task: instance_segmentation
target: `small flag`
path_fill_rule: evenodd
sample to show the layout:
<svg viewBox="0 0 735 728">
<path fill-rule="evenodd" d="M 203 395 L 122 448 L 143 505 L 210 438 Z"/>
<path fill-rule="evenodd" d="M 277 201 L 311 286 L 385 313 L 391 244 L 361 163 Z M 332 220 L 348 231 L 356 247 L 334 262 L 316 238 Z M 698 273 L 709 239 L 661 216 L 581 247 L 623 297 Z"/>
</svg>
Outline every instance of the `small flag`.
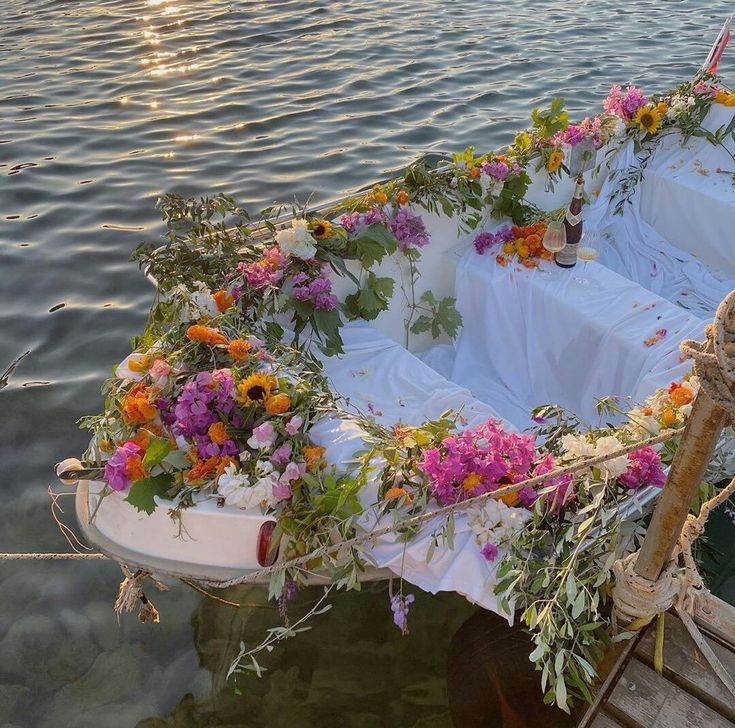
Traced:
<svg viewBox="0 0 735 728">
<path fill-rule="evenodd" d="M 733 16 L 731 14 L 726 20 L 711 49 L 703 66 L 704 70 L 710 73 L 715 73 L 717 69 L 722 56 L 731 36 L 730 27 Z"/>
</svg>

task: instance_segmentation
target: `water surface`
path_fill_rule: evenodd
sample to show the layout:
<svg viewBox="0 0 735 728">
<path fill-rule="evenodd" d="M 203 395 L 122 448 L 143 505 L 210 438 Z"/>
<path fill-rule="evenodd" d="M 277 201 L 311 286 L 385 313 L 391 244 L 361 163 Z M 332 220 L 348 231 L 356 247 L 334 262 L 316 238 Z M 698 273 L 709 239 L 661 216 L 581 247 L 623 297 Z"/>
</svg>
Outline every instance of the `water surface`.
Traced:
<svg viewBox="0 0 735 728">
<path fill-rule="evenodd" d="M 190 0 L 3 0 L 0 28 L 0 371 L 27 351 L 0 394 L 0 461 L 3 465 L 0 551 L 59 551 L 68 548 L 50 516 L 48 496 L 52 463 L 83 451 L 86 436 L 75 429 L 76 418 L 99 409 L 99 387 L 143 324 L 153 292 L 128 257 L 135 244 L 161 234 L 154 201 L 165 190 L 198 195 L 223 190 L 254 209 L 277 200 L 332 198 L 382 177 L 427 152 L 458 150 L 471 143 L 484 150 L 508 142 L 533 107 L 562 94 L 576 113 L 596 109 L 611 83 L 637 81 L 652 89 L 670 86 L 691 75 L 704 57 L 731 3 L 690 0 L 581 0 L 572 4 L 553 0 L 417 0 L 322 2 Z M 149 629 L 126 617 L 118 625 L 111 609 L 121 573 L 112 563 L 0 564 L 0 726 L 148 726 L 447 726 L 444 662 L 449 635 L 473 611 L 460 597 L 422 598 L 414 606 L 412 635 L 402 639 L 391 625 L 386 592 L 340 596 L 324 623 L 272 657 L 272 672 L 238 698 L 223 684 L 224 670 L 241 637 L 252 641 L 277 619 L 257 591 L 244 591 L 236 598 L 262 606 L 234 613 L 179 585 L 157 599 L 163 624 Z"/>
</svg>

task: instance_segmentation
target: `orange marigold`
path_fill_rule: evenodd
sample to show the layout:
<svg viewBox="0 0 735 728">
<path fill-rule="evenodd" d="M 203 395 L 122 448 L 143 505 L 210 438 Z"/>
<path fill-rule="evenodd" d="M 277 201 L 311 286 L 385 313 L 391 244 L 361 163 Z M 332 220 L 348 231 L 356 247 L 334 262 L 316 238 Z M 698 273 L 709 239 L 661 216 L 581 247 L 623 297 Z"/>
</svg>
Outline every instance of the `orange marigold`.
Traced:
<svg viewBox="0 0 735 728">
<path fill-rule="evenodd" d="M 265 408 L 267 413 L 276 415 L 285 413 L 291 408 L 291 399 L 286 393 L 279 393 L 267 397 L 265 401 Z"/>
<path fill-rule="evenodd" d="M 670 398 L 673 404 L 678 407 L 691 403 L 693 399 L 692 391 L 684 387 L 679 387 L 670 393 Z"/>
<path fill-rule="evenodd" d="M 404 488 L 398 487 L 392 487 L 385 493 L 384 498 L 385 501 L 389 501 L 400 498 L 404 498 L 406 504 L 410 505 L 413 501 L 411 495 Z"/>
<path fill-rule="evenodd" d="M 152 404 L 151 400 L 152 396 L 150 390 L 140 383 L 138 383 L 127 393 L 123 399 L 122 404 L 123 418 L 127 424 L 140 424 L 148 422 L 154 419 L 157 413 L 156 407 Z"/>
<path fill-rule="evenodd" d="M 660 422 L 664 427 L 668 427 L 672 426 L 676 423 L 677 417 L 675 411 L 671 408 L 666 408 L 662 413 L 660 418 Z"/>
<path fill-rule="evenodd" d="M 215 456 L 196 462 L 186 475 L 187 480 L 191 482 L 203 479 L 215 473 L 219 465 L 222 458 Z"/>
<path fill-rule="evenodd" d="M 409 196 L 407 192 L 401 189 L 396 196 L 396 200 L 399 205 L 403 205 L 407 204 L 409 200 Z"/>
<path fill-rule="evenodd" d="M 223 313 L 231 307 L 234 303 L 234 297 L 225 290 L 219 290 L 213 293 L 213 298 L 219 311 Z"/>
<path fill-rule="evenodd" d="M 375 189 L 372 196 L 376 204 L 381 205 L 385 205 L 388 201 L 388 197 L 386 193 L 382 189 L 378 188 L 379 189 Z"/>
<path fill-rule="evenodd" d="M 316 446 L 307 446 L 302 449 L 302 457 L 303 457 L 308 469 L 313 471 L 318 468 L 322 468 L 326 466 L 326 463 L 323 458 L 325 448 Z"/>
<path fill-rule="evenodd" d="M 479 177 L 481 173 L 481 171 L 479 167 L 474 166 L 469 168 L 468 172 L 470 177 L 474 178 L 475 179 Z"/>
<path fill-rule="evenodd" d="M 221 344 L 228 344 L 227 338 L 216 328 L 196 324 L 188 327 L 186 334 L 187 338 L 193 341 L 202 342 L 213 346 Z"/>
<path fill-rule="evenodd" d="M 247 359 L 252 346 L 247 340 L 241 339 L 233 339 L 228 346 L 228 352 L 232 359 L 236 361 L 243 361 Z"/>
<path fill-rule="evenodd" d="M 214 444 L 220 445 L 225 442 L 229 437 L 225 426 L 223 422 L 219 421 L 212 424 L 208 429 L 208 435 Z"/>
<path fill-rule="evenodd" d="M 147 477 L 147 472 L 144 466 L 140 455 L 133 455 L 127 458 L 125 468 L 125 472 L 128 478 L 132 481 L 137 481 Z"/>
<path fill-rule="evenodd" d="M 144 451 L 146 451 L 150 443 L 150 434 L 146 429 L 142 429 L 138 431 L 135 437 L 130 440 L 140 447 Z"/>
</svg>

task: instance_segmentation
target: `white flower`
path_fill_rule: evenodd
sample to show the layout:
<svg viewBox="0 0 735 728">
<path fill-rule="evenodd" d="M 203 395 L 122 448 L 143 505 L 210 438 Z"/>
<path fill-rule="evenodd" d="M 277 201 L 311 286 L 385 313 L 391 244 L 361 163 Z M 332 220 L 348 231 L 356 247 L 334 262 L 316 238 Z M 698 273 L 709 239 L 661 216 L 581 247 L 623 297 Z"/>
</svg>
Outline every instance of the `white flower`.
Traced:
<svg viewBox="0 0 735 728">
<path fill-rule="evenodd" d="M 561 445 L 569 454 L 575 457 L 589 457 L 595 454 L 595 446 L 587 441 L 585 436 L 566 434 L 561 437 Z"/>
<path fill-rule="evenodd" d="M 139 371 L 134 370 L 130 368 L 130 362 L 140 364 L 145 358 L 149 358 L 149 354 L 136 353 L 132 353 L 125 358 L 117 367 L 114 374 L 120 379 L 124 380 L 137 381 L 141 380 L 147 373 L 146 369 L 142 366 L 136 367 Z"/>
<path fill-rule="evenodd" d="M 530 512 L 524 508 L 516 508 L 508 506 L 500 500 L 490 499 L 483 506 L 470 509 L 468 513 L 468 524 L 475 537 L 477 544 L 482 546 L 488 543 L 493 543 L 499 546 L 513 538 L 531 516 Z"/>
<path fill-rule="evenodd" d="M 604 462 L 599 465 L 600 469 L 611 477 L 616 477 L 626 472 L 628 468 L 628 460 L 627 455 L 622 455 Z M 596 441 L 595 446 L 595 456 L 599 456 L 606 455 L 621 448 L 621 444 L 615 436 L 605 436 Z"/>
<path fill-rule="evenodd" d="M 317 250 L 314 239 L 308 230 L 308 224 L 306 220 L 300 219 L 294 219 L 292 222 L 292 227 L 279 231 L 276 235 L 276 240 L 282 252 L 304 260 L 313 258 Z"/>
<path fill-rule="evenodd" d="M 263 505 L 273 505 L 272 484 L 269 479 L 265 484 L 262 479 L 251 485 L 249 475 L 242 473 L 238 473 L 235 464 L 226 466 L 224 473 L 218 479 L 217 493 L 225 498 L 225 504 L 247 509 Z"/>
</svg>

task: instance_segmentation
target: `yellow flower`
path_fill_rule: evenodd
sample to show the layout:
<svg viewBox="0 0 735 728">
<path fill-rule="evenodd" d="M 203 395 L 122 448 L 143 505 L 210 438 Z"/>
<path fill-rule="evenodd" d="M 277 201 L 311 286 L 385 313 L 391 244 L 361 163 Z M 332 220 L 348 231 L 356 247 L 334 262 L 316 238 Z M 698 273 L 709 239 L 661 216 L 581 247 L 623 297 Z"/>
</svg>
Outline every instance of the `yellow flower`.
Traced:
<svg viewBox="0 0 735 728">
<path fill-rule="evenodd" d="M 659 113 L 661 116 L 665 115 L 668 110 L 668 106 L 666 102 L 665 101 L 661 101 L 657 104 L 656 109 Z"/>
<path fill-rule="evenodd" d="M 317 220 L 312 223 L 312 235 L 317 239 L 321 240 L 329 237 L 332 232 L 332 226 L 330 222 L 325 220 Z"/>
<path fill-rule="evenodd" d="M 564 155 L 561 149 L 555 148 L 551 152 L 547 161 L 546 167 L 549 172 L 552 173 L 556 172 L 560 168 L 563 161 Z"/>
<path fill-rule="evenodd" d="M 475 489 L 482 481 L 482 476 L 476 473 L 471 473 L 465 477 L 462 483 L 462 487 L 467 491 L 471 491 Z"/>
<path fill-rule="evenodd" d="M 379 185 L 375 185 L 373 189 L 372 197 L 375 203 L 379 205 L 385 205 L 388 201 L 388 196 Z"/>
<path fill-rule="evenodd" d="M 507 242 L 503 244 L 503 252 L 506 254 L 511 255 L 515 253 L 515 243 L 513 242 Z"/>
<path fill-rule="evenodd" d="M 275 388 L 276 382 L 274 378 L 259 372 L 255 372 L 243 380 L 238 385 L 238 400 L 245 405 L 261 404 L 271 395 L 271 391 Z"/>
<path fill-rule="evenodd" d="M 647 104 L 639 109 L 635 117 L 635 121 L 641 130 L 646 132 L 649 134 L 654 134 L 659 128 L 661 120 L 661 114 L 656 107 L 651 104 Z"/>
<path fill-rule="evenodd" d="M 499 498 L 503 503 L 509 507 L 513 507 L 517 505 L 520 501 L 520 497 L 518 492 L 511 492 Z"/>
<path fill-rule="evenodd" d="M 666 408 L 662 413 L 660 417 L 660 424 L 664 427 L 671 427 L 676 424 L 677 417 L 675 411 L 670 408 Z"/>
<path fill-rule="evenodd" d="M 717 92 L 714 98 L 715 102 L 722 104 L 726 106 L 735 106 L 735 92 L 730 92 L 723 90 Z"/>
</svg>

